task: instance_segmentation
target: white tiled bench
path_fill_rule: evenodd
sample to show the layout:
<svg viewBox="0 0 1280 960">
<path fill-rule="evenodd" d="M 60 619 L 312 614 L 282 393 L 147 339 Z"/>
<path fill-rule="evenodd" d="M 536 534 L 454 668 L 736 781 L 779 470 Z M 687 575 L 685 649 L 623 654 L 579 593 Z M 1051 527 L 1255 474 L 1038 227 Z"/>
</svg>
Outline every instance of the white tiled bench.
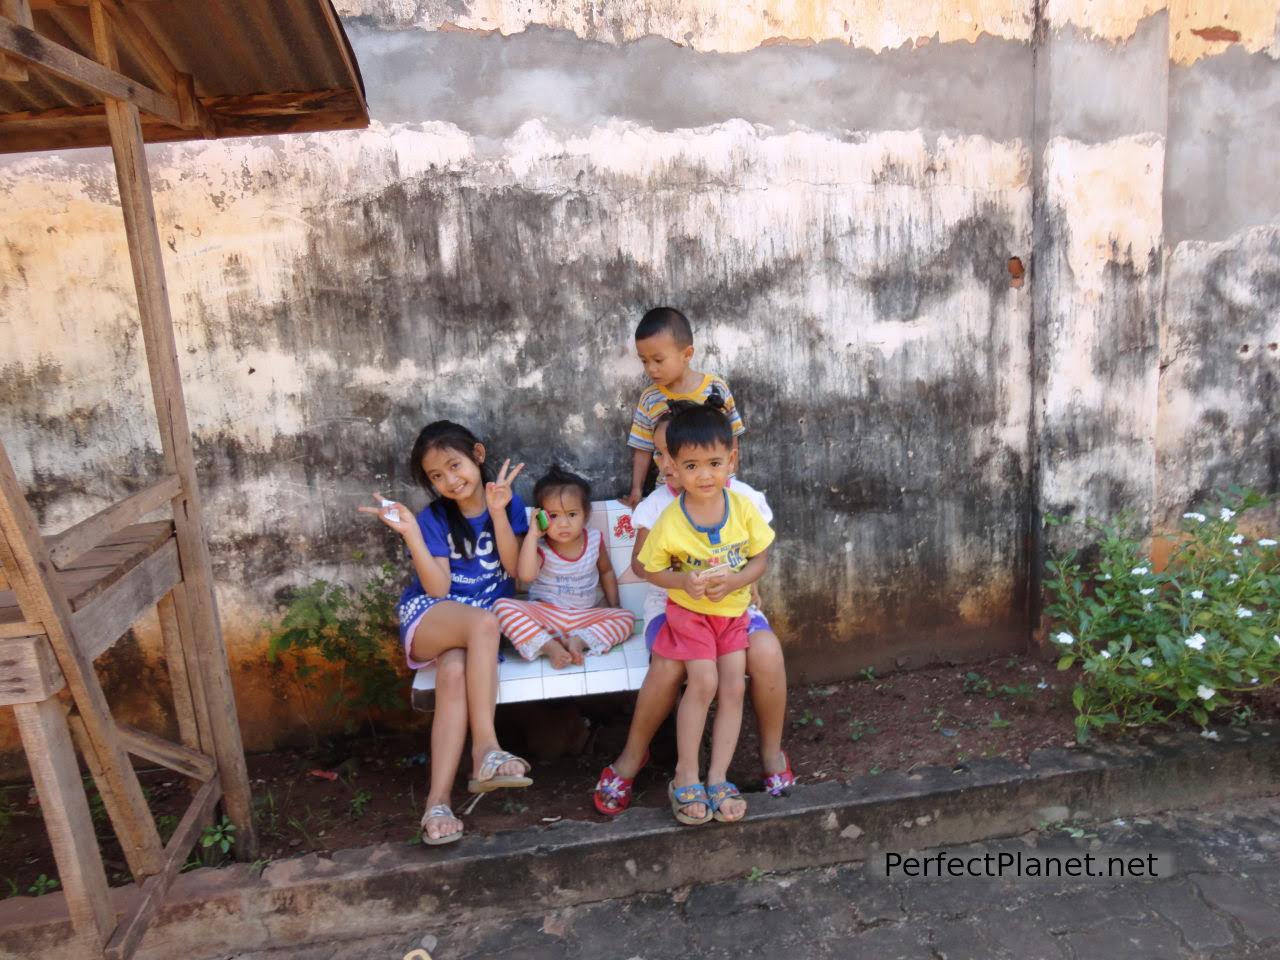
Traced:
<svg viewBox="0 0 1280 960">
<path fill-rule="evenodd" d="M 594 501 L 588 526 L 602 530 L 619 585 L 620 603 L 636 615 L 636 628 L 630 637 L 603 656 L 586 656 L 584 666 L 571 665 L 557 671 L 544 656 L 526 662 L 504 637 L 501 648 L 505 660 L 498 667 L 498 704 L 638 690 L 648 669 L 649 655 L 644 641 L 642 609 L 645 585 L 631 570 L 631 554 L 635 539 L 630 510 L 618 501 Z M 414 709 L 424 711 L 434 710 L 436 671 L 433 666 L 417 670 L 413 683 L 411 701 Z"/>
</svg>

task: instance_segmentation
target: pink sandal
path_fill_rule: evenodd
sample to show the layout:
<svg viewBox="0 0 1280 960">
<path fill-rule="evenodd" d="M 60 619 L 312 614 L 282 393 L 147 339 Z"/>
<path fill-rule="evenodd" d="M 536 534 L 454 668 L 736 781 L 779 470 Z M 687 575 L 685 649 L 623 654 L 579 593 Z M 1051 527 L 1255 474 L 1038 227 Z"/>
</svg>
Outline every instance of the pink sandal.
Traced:
<svg viewBox="0 0 1280 960">
<path fill-rule="evenodd" d="M 603 815 L 613 817 L 623 812 L 630 806 L 635 776 L 629 780 L 618 775 L 613 766 L 609 765 L 602 771 L 593 795 L 593 803 L 596 810 Z M 647 765 L 650 757 L 647 753 L 636 774 Z"/>
<path fill-rule="evenodd" d="M 775 798 L 783 796 L 788 789 L 796 785 L 796 778 L 792 769 L 790 760 L 786 752 L 782 750 L 785 766 L 783 771 L 772 774 L 765 773 L 763 784 L 764 790 Z"/>
</svg>

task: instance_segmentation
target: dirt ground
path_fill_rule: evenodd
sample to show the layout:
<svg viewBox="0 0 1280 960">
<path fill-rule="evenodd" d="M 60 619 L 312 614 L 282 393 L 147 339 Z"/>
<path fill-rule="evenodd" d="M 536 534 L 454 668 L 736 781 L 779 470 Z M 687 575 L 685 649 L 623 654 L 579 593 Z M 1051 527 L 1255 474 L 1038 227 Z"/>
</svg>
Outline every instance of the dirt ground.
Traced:
<svg viewBox="0 0 1280 960">
<path fill-rule="evenodd" d="M 1073 712 L 1069 701 L 1074 674 L 1057 672 L 1052 664 L 1021 657 L 1003 657 L 978 664 L 935 668 L 791 689 L 788 708 L 789 724 L 784 743 L 800 782 L 835 780 L 928 764 L 958 764 L 975 758 L 1002 757 L 1023 761 L 1034 749 L 1047 745 L 1074 746 Z M 280 751 L 248 757 L 264 861 L 385 841 L 416 843 L 426 790 L 427 731 L 416 730 L 388 736 L 334 739 L 317 750 Z M 563 819 L 601 819 L 591 805 L 591 792 L 601 768 L 614 758 L 624 741 L 634 694 L 500 708 L 499 732 L 505 746 L 534 761 L 534 788 L 487 795 L 466 819 L 468 832 L 489 833 Z M 45 892 L 57 874 L 30 783 L 0 787 L 0 897 Z M 652 763 L 638 776 L 634 804 L 663 807 L 676 752 L 670 720 L 654 742 Z M 189 795 L 185 782 L 166 770 L 140 775 L 164 837 L 173 829 Z M 761 779 L 754 715 L 748 709 L 732 775 L 743 790 L 757 789 Z M 91 805 L 112 883 L 128 883 L 130 878 L 95 789 L 90 790 Z M 1257 717 L 1280 717 L 1280 690 L 1272 689 L 1253 700 Z M 465 804 L 465 763 L 454 796 L 455 810 Z M 189 865 L 202 863 L 197 852 Z"/>
</svg>

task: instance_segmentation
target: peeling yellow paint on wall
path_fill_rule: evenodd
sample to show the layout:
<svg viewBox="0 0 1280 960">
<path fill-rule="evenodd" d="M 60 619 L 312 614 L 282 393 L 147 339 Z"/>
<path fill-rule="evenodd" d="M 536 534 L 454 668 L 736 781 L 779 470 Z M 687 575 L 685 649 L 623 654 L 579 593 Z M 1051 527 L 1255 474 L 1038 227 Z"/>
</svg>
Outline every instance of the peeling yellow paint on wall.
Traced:
<svg viewBox="0 0 1280 960">
<path fill-rule="evenodd" d="M 1273 58 L 1280 59 L 1280 3 L 1275 0 L 1170 0 L 1170 60 L 1186 66 L 1203 57 L 1220 54 L 1234 44 L 1239 44 L 1252 53 L 1265 51 Z"/>
<path fill-rule="evenodd" d="M 1044 17 L 1049 26 L 1055 29 L 1070 25 L 1076 27 L 1092 37 L 1112 41 L 1121 41 L 1133 36 L 1142 20 L 1165 9 L 1168 0 L 1047 0 L 1044 10 Z"/>
<path fill-rule="evenodd" d="M 460 14 L 444 13 L 439 4 L 428 6 L 416 0 L 337 0 L 338 12 L 345 16 L 371 16 L 380 22 L 432 30 L 457 29 L 514 34 L 536 25 L 571 31 L 585 40 L 620 43 L 655 35 L 702 51 L 741 52 L 777 41 L 814 42 L 833 40 L 878 52 L 936 38 L 942 42 L 973 41 L 983 34 L 1021 41 L 1030 40 L 1033 26 L 1032 5 L 1028 0 L 892 0 L 880 4 L 857 0 L 672 0 L 659 4 L 642 0 L 604 0 L 592 3 L 564 0 L 471 0 Z"/>
</svg>

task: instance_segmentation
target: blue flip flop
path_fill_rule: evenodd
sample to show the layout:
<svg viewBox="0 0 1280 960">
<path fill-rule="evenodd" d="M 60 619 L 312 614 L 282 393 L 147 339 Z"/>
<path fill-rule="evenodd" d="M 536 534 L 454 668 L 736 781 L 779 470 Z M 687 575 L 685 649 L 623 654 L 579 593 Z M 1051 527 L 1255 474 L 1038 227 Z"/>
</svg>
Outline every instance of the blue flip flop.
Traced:
<svg viewBox="0 0 1280 960">
<path fill-rule="evenodd" d="M 709 822 L 713 815 L 706 788 L 700 783 L 678 787 L 671 780 L 668 791 L 673 815 L 678 822 L 687 825 L 699 825 Z M 695 818 L 683 812 L 684 807 L 700 803 L 706 807 L 706 814 L 701 818 Z"/>
<path fill-rule="evenodd" d="M 741 794 L 737 786 L 728 780 L 720 783 L 712 785 L 707 788 L 707 794 L 714 819 L 721 822 L 735 823 L 745 819 L 746 811 L 739 818 L 730 818 L 721 814 L 720 807 L 726 800 L 734 798 L 741 798 Z"/>
</svg>

